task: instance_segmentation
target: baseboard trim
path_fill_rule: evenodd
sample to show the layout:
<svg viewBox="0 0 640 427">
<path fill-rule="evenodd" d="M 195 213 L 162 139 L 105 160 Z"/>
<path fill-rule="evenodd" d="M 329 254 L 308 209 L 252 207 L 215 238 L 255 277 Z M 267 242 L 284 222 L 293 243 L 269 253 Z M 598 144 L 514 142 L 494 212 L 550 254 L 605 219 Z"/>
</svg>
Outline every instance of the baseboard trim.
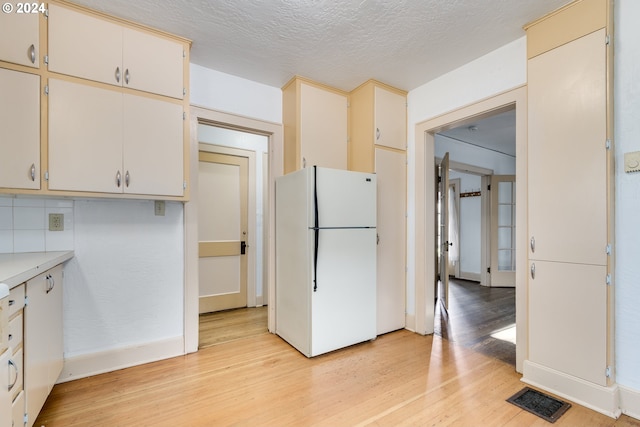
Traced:
<svg viewBox="0 0 640 427">
<path fill-rule="evenodd" d="M 405 314 L 405 329 L 406 329 L 412 332 L 416 332 L 415 317 L 415 315 Z"/>
<path fill-rule="evenodd" d="M 619 386 L 620 400 L 620 405 L 622 413 L 630 417 L 640 420 L 640 391 L 628 388 L 623 386 Z"/>
<path fill-rule="evenodd" d="M 178 356 L 184 355 L 184 344 L 182 336 L 136 345 L 65 358 L 63 370 L 58 379 L 57 383 L 61 383 L 134 366 Z"/>
<path fill-rule="evenodd" d="M 522 381 L 528 384 L 546 391 L 596 411 L 613 418 L 618 418 L 621 414 L 619 396 L 619 389 L 618 385 L 607 387 L 600 386 L 532 362 L 525 359 L 524 365 Z"/>
<path fill-rule="evenodd" d="M 479 282 L 481 281 L 481 275 L 480 273 L 462 272 L 461 270 L 459 277 L 460 279 Z"/>
</svg>

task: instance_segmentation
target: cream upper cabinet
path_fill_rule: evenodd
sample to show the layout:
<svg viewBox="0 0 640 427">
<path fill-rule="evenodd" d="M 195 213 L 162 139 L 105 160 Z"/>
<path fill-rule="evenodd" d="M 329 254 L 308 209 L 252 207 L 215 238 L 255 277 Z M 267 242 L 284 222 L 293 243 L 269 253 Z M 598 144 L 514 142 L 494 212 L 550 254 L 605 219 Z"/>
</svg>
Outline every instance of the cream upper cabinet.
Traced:
<svg viewBox="0 0 640 427">
<path fill-rule="evenodd" d="M 183 105 L 55 79 L 51 79 L 49 94 L 49 189 L 54 190 L 170 196 L 183 196 Z"/>
<path fill-rule="evenodd" d="M 375 172 L 375 161 L 374 148 L 377 146 L 406 151 L 406 92 L 373 80 L 369 80 L 355 89 L 350 94 L 350 133 L 349 156 L 349 169 L 364 172 Z"/>
<path fill-rule="evenodd" d="M 55 79 L 49 79 L 49 189 L 56 190 L 103 192 L 105 193 L 122 192 L 123 172 L 122 168 L 123 108 L 122 93 Z"/>
<path fill-rule="evenodd" d="M 406 150 L 406 126 L 407 118 L 406 95 L 377 86 L 374 86 L 374 120 L 375 144 L 402 150 Z"/>
<path fill-rule="evenodd" d="M 300 78 L 295 78 L 283 88 L 283 115 L 285 147 L 284 160 L 285 174 L 305 167 L 318 166 L 339 169 L 347 169 L 347 141 L 348 103 L 347 94 L 338 90 L 322 86 Z"/>
<path fill-rule="evenodd" d="M 0 61 L 4 61 L 31 67 L 38 68 L 40 63 L 39 28 L 40 13 L 16 13 L 15 9 L 16 5 L 14 2 L 4 3 L 13 5 L 15 11 L 11 13 L 0 13 Z M 30 8 L 33 3 L 20 3 L 21 7 L 28 4 Z"/>
<path fill-rule="evenodd" d="M 0 68 L 0 132 L 0 187 L 5 188 L 30 189 L 40 189 L 40 77 L 36 75 Z"/>
<path fill-rule="evenodd" d="M 182 99 L 184 87 L 183 71 L 185 58 L 183 44 L 158 36 L 130 28 L 68 8 L 52 4 L 49 8 L 49 71 L 134 89 Z"/>
<path fill-rule="evenodd" d="M 183 110 L 181 105 L 133 95 L 124 94 L 124 136 L 123 153 L 124 193 L 154 195 L 182 196 L 184 191 L 183 186 L 184 177 L 183 164 Z"/>
</svg>

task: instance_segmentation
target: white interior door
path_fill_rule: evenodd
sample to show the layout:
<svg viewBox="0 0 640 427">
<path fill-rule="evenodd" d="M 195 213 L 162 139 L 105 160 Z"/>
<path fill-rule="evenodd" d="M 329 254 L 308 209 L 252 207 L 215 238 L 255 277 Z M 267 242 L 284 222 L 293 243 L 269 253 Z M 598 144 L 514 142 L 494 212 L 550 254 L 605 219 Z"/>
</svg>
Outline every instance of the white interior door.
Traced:
<svg viewBox="0 0 640 427">
<path fill-rule="evenodd" d="M 491 244 L 491 286 L 504 287 L 515 287 L 515 266 L 516 262 L 515 233 L 515 212 L 516 206 L 515 175 L 491 175 L 491 234 L 490 238 Z"/>
<path fill-rule="evenodd" d="M 247 306 L 247 262 L 246 249 L 248 222 L 248 159 L 243 157 L 205 152 L 199 153 L 198 224 L 199 246 L 199 312 L 203 313 Z"/>
<path fill-rule="evenodd" d="M 448 204 L 449 194 L 449 154 L 447 151 L 440 164 L 439 191 L 440 205 L 440 235 L 439 242 L 440 286 L 438 294 L 446 310 L 448 310 L 449 270 L 449 243 L 448 239 L 449 231 L 449 208 Z"/>
</svg>

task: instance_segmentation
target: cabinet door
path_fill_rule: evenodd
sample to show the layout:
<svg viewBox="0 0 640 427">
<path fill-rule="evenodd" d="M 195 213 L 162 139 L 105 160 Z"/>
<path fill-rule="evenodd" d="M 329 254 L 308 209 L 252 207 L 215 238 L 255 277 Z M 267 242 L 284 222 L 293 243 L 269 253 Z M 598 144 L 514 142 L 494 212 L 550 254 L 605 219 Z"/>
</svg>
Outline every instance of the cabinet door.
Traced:
<svg viewBox="0 0 640 427">
<path fill-rule="evenodd" d="M 60 372 L 62 359 L 62 288 L 61 265 L 28 281 L 26 290 L 29 300 L 29 304 L 25 311 L 25 339 L 24 343 L 25 375 L 25 390 L 27 398 L 27 412 L 29 420 L 35 420 Z"/>
<path fill-rule="evenodd" d="M 8 389 L 10 383 L 9 380 L 15 376 L 15 372 L 13 367 L 9 365 L 9 351 L 0 352 L 0 427 L 10 427 L 12 423 L 11 415 L 12 411 L 12 402 L 10 392 Z"/>
<path fill-rule="evenodd" d="M 183 75 L 184 61 L 182 44 L 139 31 L 124 28 L 123 63 L 124 72 L 123 79 L 123 86 L 181 99 L 183 98 Z"/>
<path fill-rule="evenodd" d="M 347 120 L 348 114 L 346 96 L 309 85 L 301 84 L 300 93 L 300 165 L 309 167 L 313 165 L 337 169 L 347 169 Z"/>
<path fill-rule="evenodd" d="M 0 60 L 27 66 L 37 68 L 39 67 L 39 58 L 40 54 L 39 43 L 39 13 L 33 13 L 17 14 L 14 9 L 14 13 L 0 13 Z M 13 4 L 11 2 L 3 4 Z M 30 3 L 22 3 L 26 5 Z M 15 9 L 15 3 L 13 5 Z"/>
<path fill-rule="evenodd" d="M 406 245 L 405 241 L 406 231 L 406 154 L 384 149 L 375 149 L 375 162 L 377 181 L 377 231 L 378 235 L 377 256 L 377 333 L 382 334 L 405 327 L 405 285 Z"/>
<path fill-rule="evenodd" d="M 123 74 L 122 65 L 122 55 L 123 33 L 122 27 L 107 21 L 57 5 L 49 4 L 49 12 L 48 25 L 49 71 L 65 74 L 110 84 L 121 86 Z"/>
<path fill-rule="evenodd" d="M 40 189 L 40 76 L 4 69 L 0 69 L 0 115 L 0 187 L 22 189 Z"/>
<path fill-rule="evenodd" d="M 122 192 L 123 173 L 122 164 L 122 93 L 59 80 L 50 79 L 49 84 L 49 189 L 58 190 L 105 192 Z"/>
<path fill-rule="evenodd" d="M 398 149 L 405 150 L 407 145 L 406 136 L 406 97 L 379 87 L 374 87 L 374 93 L 375 115 L 374 130 L 375 144 Z"/>
<path fill-rule="evenodd" d="M 184 179 L 183 162 L 183 110 L 182 105 L 143 97 L 124 94 L 124 155 L 125 193 L 157 195 L 182 196 Z"/>
</svg>

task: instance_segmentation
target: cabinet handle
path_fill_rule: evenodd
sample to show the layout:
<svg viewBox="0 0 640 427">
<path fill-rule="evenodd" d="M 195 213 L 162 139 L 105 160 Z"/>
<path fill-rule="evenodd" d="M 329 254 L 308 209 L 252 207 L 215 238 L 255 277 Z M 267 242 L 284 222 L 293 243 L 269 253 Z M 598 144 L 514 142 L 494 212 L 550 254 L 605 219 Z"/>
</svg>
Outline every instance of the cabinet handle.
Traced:
<svg viewBox="0 0 640 427">
<path fill-rule="evenodd" d="M 31 166 L 30 170 L 30 174 L 31 180 L 35 182 L 35 178 L 36 170 L 34 162 Z"/>
<path fill-rule="evenodd" d="M 129 83 L 130 77 L 130 75 L 128 67 L 125 71 L 125 82 L 128 86 Z"/>
<path fill-rule="evenodd" d="M 118 169 L 116 176 L 116 184 L 119 189 L 121 186 L 121 174 L 119 170 Z"/>
<path fill-rule="evenodd" d="M 120 69 L 118 66 L 115 71 L 115 76 L 116 82 L 118 82 L 119 84 L 121 76 Z"/>
<path fill-rule="evenodd" d="M 36 45 L 32 44 L 31 45 L 29 49 L 29 58 L 33 65 L 34 64 L 35 64 L 36 57 L 35 46 Z"/>
<path fill-rule="evenodd" d="M 376 128 L 376 140 L 379 140 L 380 138 L 380 132 L 379 128 Z"/>
<path fill-rule="evenodd" d="M 531 278 L 534 279 L 535 279 L 535 275 L 536 271 L 535 263 L 532 263 L 530 273 L 531 271 Z"/>
<path fill-rule="evenodd" d="M 47 284 L 46 292 L 47 294 L 49 293 L 54 289 L 55 285 L 55 280 L 53 276 L 49 275 L 46 276 Z"/>
<path fill-rule="evenodd" d="M 19 375 L 19 371 L 17 366 L 15 362 L 12 360 L 10 358 L 8 362 L 9 366 L 9 367 L 13 367 L 15 374 L 14 379 L 10 385 L 9 383 L 8 390 L 9 391 L 11 391 L 16 384 L 18 380 Z"/>
<path fill-rule="evenodd" d="M 535 237 L 531 237 L 530 244 L 532 254 L 534 251 L 535 253 Z"/>
<path fill-rule="evenodd" d="M 9 300 L 9 301 L 8 305 L 11 306 L 13 306 L 15 304 L 15 300 Z"/>
<path fill-rule="evenodd" d="M 130 182 L 130 176 L 129 171 L 126 171 L 125 178 L 125 184 L 128 189 Z"/>
</svg>

